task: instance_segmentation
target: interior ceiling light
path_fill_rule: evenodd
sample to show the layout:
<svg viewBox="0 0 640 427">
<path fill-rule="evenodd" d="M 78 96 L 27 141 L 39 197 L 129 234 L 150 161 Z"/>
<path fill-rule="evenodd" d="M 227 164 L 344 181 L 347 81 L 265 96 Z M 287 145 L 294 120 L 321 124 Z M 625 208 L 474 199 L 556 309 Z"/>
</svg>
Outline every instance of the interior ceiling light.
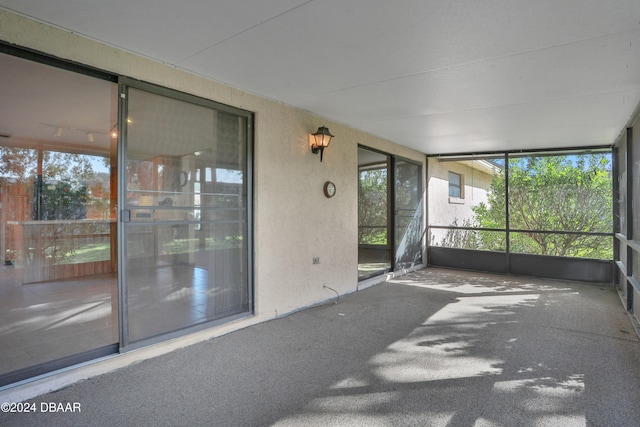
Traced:
<svg viewBox="0 0 640 427">
<path fill-rule="evenodd" d="M 91 143 L 95 142 L 95 135 L 106 135 L 110 134 L 112 138 L 117 138 L 117 124 L 112 127 L 110 131 L 106 131 L 96 130 L 88 128 L 80 128 L 72 126 L 68 126 L 59 124 L 41 123 L 42 125 L 51 127 L 55 129 L 55 132 L 52 134 L 57 138 L 62 137 L 64 131 L 70 131 L 71 136 L 75 132 L 83 132 L 86 136 L 88 142 Z"/>
</svg>

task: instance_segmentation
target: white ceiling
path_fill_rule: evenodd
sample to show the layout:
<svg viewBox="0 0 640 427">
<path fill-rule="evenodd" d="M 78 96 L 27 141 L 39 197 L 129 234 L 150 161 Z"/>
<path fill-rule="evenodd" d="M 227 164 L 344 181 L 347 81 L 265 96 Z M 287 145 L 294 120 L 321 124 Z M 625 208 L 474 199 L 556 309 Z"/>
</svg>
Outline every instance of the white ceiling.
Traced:
<svg viewBox="0 0 640 427">
<path fill-rule="evenodd" d="M 640 0 L 260 0 L 109 0 L 0 0 L 0 7 L 242 89 L 301 108 L 427 153 L 446 153 L 598 145 L 612 143 L 640 102 Z"/>
</svg>

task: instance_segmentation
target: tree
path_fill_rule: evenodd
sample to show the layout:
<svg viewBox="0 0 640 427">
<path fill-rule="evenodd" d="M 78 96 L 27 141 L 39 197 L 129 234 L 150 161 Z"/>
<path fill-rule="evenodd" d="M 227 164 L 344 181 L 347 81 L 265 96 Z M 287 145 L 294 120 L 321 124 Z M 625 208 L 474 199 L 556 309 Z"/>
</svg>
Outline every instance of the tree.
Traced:
<svg viewBox="0 0 640 427">
<path fill-rule="evenodd" d="M 91 191 L 93 185 L 104 182 L 108 186 L 109 176 L 100 176 L 94 171 L 92 162 L 97 161 L 96 157 L 83 154 L 59 152 L 6 146 L 0 146 L 0 186 L 4 187 L 6 208 L 5 221 L 27 222 L 32 220 L 41 221 L 37 226 L 32 225 L 24 230 L 25 239 L 33 239 L 27 248 L 37 248 L 38 256 L 33 258 L 35 249 L 30 249 L 30 256 L 7 247 L 5 258 L 9 260 L 21 259 L 26 263 L 29 258 L 44 260 L 49 264 L 60 263 L 73 258 L 79 240 L 69 237 L 99 232 L 105 225 L 68 221 L 83 219 L 87 217 L 87 207 L 91 205 L 107 212 L 109 200 L 98 199 Z M 101 184 L 97 195 L 105 197 L 106 192 Z"/>
<path fill-rule="evenodd" d="M 387 168 L 380 168 L 378 169 L 368 169 L 360 171 L 359 186 L 359 199 L 358 208 L 359 230 L 359 240 L 360 244 L 368 244 L 387 245 Z"/>
<path fill-rule="evenodd" d="M 74 220 L 86 218 L 87 190 L 85 185 L 77 185 L 67 180 L 61 180 L 54 184 L 44 185 L 41 192 L 41 203 L 39 207 L 40 213 L 34 213 L 34 217 L 39 216 L 38 220 Z M 36 205 L 34 202 L 34 210 Z"/>
<path fill-rule="evenodd" d="M 528 253 L 544 255 L 607 259 L 612 258 L 612 246 L 608 237 L 575 234 L 547 233 L 551 231 L 590 233 L 596 232 L 607 233 L 612 230 L 612 183 L 610 173 L 610 156 L 606 154 L 583 154 L 572 156 L 546 156 L 514 158 L 509 161 L 509 230 L 526 230 L 522 232 L 510 232 L 510 251 L 516 253 Z M 484 228 L 505 228 L 506 181 L 504 172 L 494 176 L 489 192 L 487 203 L 481 203 L 474 208 L 474 226 Z M 489 250 L 504 250 L 505 233 L 484 233 L 481 244 Z"/>
</svg>

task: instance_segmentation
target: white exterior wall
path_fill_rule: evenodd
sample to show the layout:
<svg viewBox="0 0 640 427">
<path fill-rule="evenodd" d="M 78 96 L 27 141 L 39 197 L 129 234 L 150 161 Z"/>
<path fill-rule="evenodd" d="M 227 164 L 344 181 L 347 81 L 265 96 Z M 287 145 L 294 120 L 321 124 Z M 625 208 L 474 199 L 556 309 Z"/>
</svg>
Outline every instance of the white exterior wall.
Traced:
<svg viewBox="0 0 640 427">
<path fill-rule="evenodd" d="M 429 158 L 428 171 L 428 193 L 429 197 L 428 212 L 429 225 L 452 226 L 455 220 L 457 226 L 463 226 L 465 220 L 471 220 L 474 216 L 472 208 L 481 203 L 487 203 L 488 189 L 490 188 L 493 176 L 478 169 L 471 168 L 470 162 L 440 161 L 436 158 Z M 449 186 L 448 177 L 448 171 L 463 175 L 464 197 L 460 199 L 449 198 L 448 193 Z M 438 244 L 445 236 L 448 230 L 440 229 L 433 229 L 429 234 L 431 241 Z"/>
<path fill-rule="evenodd" d="M 473 207 L 488 200 L 487 193 L 492 181 L 493 176 L 460 162 L 450 161 L 442 162 L 435 158 L 429 158 L 429 189 L 430 200 L 438 202 L 429 204 L 429 220 L 432 225 L 451 225 L 454 219 L 457 218 L 457 223 L 460 227 L 464 219 L 471 219 L 473 215 Z M 457 200 L 449 200 L 448 191 L 449 186 L 448 175 L 449 171 L 462 175 L 464 187 L 464 198 Z"/>
<path fill-rule="evenodd" d="M 63 386 L 73 381 L 123 366 L 132 362 L 267 320 L 334 297 L 334 293 L 322 286 L 327 285 L 342 294 L 357 290 L 357 187 L 358 183 L 357 148 L 360 144 L 417 161 L 425 167 L 425 156 L 415 151 L 303 111 L 289 107 L 148 59 L 0 10 L 0 40 L 117 74 L 149 82 L 250 111 L 255 112 L 254 169 L 254 254 L 255 316 L 202 331 L 145 349 L 119 356 L 56 376 L 40 384 L 36 394 Z M 336 137 L 324 154 L 323 162 L 310 152 L 309 135 L 325 124 Z M 34 385 L 21 391 L 14 389 L 6 399 L 13 401 L 34 395 Z M 332 180 L 337 186 L 336 196 L 329 200 L 323 196 L 323 183 Z M 320 265 L 312 265 L 312 257 L 320 257 Z"/>
</svg>

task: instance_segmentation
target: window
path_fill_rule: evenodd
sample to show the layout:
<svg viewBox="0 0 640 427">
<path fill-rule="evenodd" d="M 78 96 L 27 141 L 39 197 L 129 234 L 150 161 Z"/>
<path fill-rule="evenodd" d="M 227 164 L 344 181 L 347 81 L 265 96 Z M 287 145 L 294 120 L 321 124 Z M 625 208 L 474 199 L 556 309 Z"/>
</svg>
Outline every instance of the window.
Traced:
<svg viewBox="0 0 640 427">
<path fill-rule="evenodd" d="M 462 184 L 463 180 L 462 179 L 462 175 L 448 171 L 449 191 L 449 197 L 459 198 L 463 198 Z"/>
</svg>

